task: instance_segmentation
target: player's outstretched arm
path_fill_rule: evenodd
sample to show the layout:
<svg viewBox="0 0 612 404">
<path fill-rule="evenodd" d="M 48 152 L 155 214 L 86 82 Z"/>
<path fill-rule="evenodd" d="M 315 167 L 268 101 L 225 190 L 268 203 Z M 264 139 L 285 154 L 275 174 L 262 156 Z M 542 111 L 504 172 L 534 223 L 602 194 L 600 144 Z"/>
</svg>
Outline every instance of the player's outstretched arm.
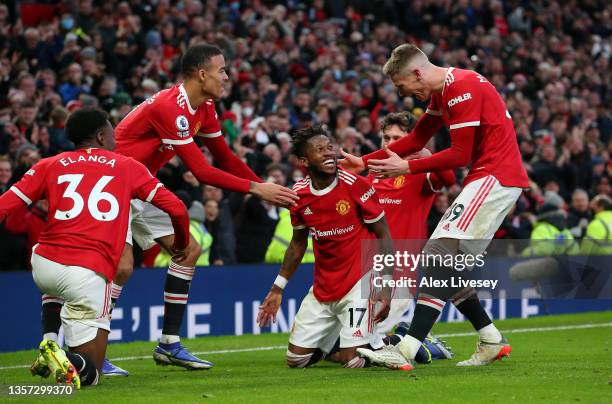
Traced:
<svg viewBox="0 0 612 404">
<path fill-rule="evenodd" d="M 212 154 L 214 158 L 218 163 L 222 170 L 241 178 L 247 179 L 254 182 L 263 182 L 263 180 L 259 177 L 239 158 L 232 151 L 226 142 L 223 136 L 207 137 L 206 136 L 202 138 L 204 144 Z"/>
<path fill-rule="evenodd" d="M 0 223 L 13 211 L 23 206 L 28 203 L 21 198 L 11 189 L 3 194 L 0 198 Z"/>
<path fill-rule="evenodd" d="M 298 204 L 296 202 L 299 198 L 296 192 L 289 188 L 273 183 L 265 183 L 251 182 L 250 193 L 256 196 L 275 205 L 284 207 L 295 206 Z"/>
<path fill-rule="evenodd" d="M 178 155 L 187 167 L 194 175 L 200 183 L 211 185 L 227 190 L 245 193 L 249 192 L 250 185 L 251 181 L 232 175 L 214 167 L 209 164 L 198 147 L 194 142 L 181 145 L 175 145 L 174 149 Z"/>
<path fill-rule="evenodd" d="M 385 217 L 383 216 L 381 219 L 373 223 L 368 223 L 367 225 L 369 230 L 375 235 L 378 240 L 379 246 L 379 254 L 393 255 L 393 243 Z M 389 288 L 385 286 L 375 298 L 373 303 L 376 302 L 381 302 L 381 306 L 374 319 L 375 322 L 381 322 L 385 320 L 389 314 L 392 292 L 393 291 Z M 392 278 L 394 267 L 385 267 L 382 272 L 383 277 L 387 277 Z"/>
<path fill-rule="evenodd" d="M 290 189 L 276 184 L 255 182 L 229 174 L 212 166 L 208 163 L 195 143 L 191 142 L 183 145 L 176 145 L 175 150 L 179 156 L 200 183 L 212 185 L 227 190 L 245 193 L 250 193 L 259 197 L 264 200 L 280 206 L 292 206 L 298 198 L 296 193 Z"/>
<path fill-rule="evenodd" d="M 443 122 L 440 116 L 425 113 L 421 116 L 410 134 L 396 141 L 389 145 L 389 149 L 401 157 L 405 157 L 422 149 L 436 132 L 442 127 Z M 374 159 L 378 160 L 387 158 L 387 153 L 382 149 L 366 155 L 361 158 L 367 167 L 369 160 Z"/>
<path fill-rule="evenodd" d="M 299 229 L 294 229 L 292 239 L 284 256 L 283 262 L 279 273 L 263 303 L 260 305 L 257 320 L 260 327 L 268 326 L 272 322 L 276 322 L 276 316 L 282 300 L 282 292 L 288 281 L 293 275 L 299 266 L 307 248 L 309 228 L 301 228 Z"/>
<path fill-rule="evenodd" d="M 451 146 L 443 151 L 436 153 L 429 157 L 420 159 L 409 160 L 409 169 L 411 173 L 419 173 L 439 171 L 447 169 L 454 169 L 466 166 L 470 163 L 476 127 L 470 126 L 451 130 Z"/>
<path fill-rule="evenodd" d="M 31 169 L 26 172 L 22 178 L 0 197 L 0 222 L 2 222 L 8 214 L 15 209 L 25 204 L 29 206 L 34 202 L 40 199 L 44 198 L 45 190 L 45 179 L 46 167 L 54 158 L 46 158 L 35 164 Z"/>
</svg>

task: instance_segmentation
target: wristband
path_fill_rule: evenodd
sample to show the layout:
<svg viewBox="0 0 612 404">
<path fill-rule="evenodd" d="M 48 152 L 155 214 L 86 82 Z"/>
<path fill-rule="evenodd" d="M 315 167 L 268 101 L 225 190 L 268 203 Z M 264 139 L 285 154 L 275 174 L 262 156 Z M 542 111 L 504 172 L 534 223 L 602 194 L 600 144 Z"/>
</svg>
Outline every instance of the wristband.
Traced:
<svg viewBox="0 0 612 404">
<path fill-rule="evenodd" d="M 280 275 L 278 275 L 275 280 L 274 282 L 274 286 L 275 285 L 281 289 L 284 289 L 286 286 L 288 282 L 288 280 L 284 277 Z"/>
</svg>

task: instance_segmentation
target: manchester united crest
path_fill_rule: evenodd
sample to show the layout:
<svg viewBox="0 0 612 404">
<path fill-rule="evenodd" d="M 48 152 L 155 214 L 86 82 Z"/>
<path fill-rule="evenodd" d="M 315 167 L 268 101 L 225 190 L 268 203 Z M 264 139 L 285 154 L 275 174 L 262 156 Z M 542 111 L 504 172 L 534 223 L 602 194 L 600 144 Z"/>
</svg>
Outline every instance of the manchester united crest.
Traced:
<svg viewBox="0 0 612 404">
<path fill-rule="evenodd" d="M 404 175 L 397 176 L 394 180 L 393 184 L 395 188 L 401 188 L 405 183 L 406 179 Z"/>
<path fill-rule="evenodd" d="M 339 200 L 336 204 L 336 208 L 337 212 L 341 215 L 345 215 L 350 211 L 350 207 L 351 207 L 349 202 L 345 200 Z"/>
</svg>

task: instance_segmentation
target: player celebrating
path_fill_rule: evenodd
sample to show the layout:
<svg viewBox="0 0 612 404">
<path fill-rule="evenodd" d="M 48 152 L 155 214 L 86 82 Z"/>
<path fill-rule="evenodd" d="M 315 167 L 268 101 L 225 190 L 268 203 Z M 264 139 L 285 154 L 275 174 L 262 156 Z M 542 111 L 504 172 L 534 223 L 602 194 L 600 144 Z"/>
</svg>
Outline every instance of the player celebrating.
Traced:
<svg viewBox="0 0 612 404">
<path fill-rule="evenodd" d="M 376 178 L 371 172 L 367 177 L 372 183 L 379 197 L 379 203 L 383 206 L 393 240 L 408 240 L 407 247 L 420 247 L 419 242 L 427 237 L 427 217 L 435 198 L 436 193 L 444 187 L 449 187 L 455 183 L 455 175 L 451 169 L 442 171 L 403 175 L 393 178 Z M 409 328 L 405 323 L 398 323 L 407 309 L 411 299 L 407 290 L 396 289 L 388 318 L 378 325 L 378 332 L 384 335 L 397 324 L 395 335 L 383 338 L 385 342 L 396 344 L 406 335 Z M 381 147 L 384 148 L 405 136 L 413 129 L 416 121 L 415 117 L 408 112 L 398 112 L 385 115 L 381 125 Z M 418 363 L 427 363 L 434 359 L 452 359 L 452 353 L 447 345 L 433 334 L 428 334 L 415 358 Z M 426 157 L 432 154 L 425 148 L 409 157 Z"/>
<path fill-rule="evenodd" d="M 275 204 L 292 205 L 297 197 L 292 190 L 272 183 L 264 183 L 237 157 L 231 152 L 222 135 L 213 100 L 220 98 L 223 92 L 223 83 L 228 80 L 223 54 L 217 47 L 206 45 L 197 45 L 188 49 L 183 56 L 181 70 L 185 81 L 170 88 L 159 92 L 138 106 L 120 122 L 117 128 L 117 152 L 141 161 L 154 174 L 176 154 L 200 182 L 216 186 L 227 190 L 253 194 Z M 180 344 L 179 331 L 188 298 L 188 293 L 197 260 L 200 255 L 200 248 L 195 239 L 190 238 L 186 259 L 180 264 L 173 260 L 169 266 L 164 289 L 164 319 L 161 339 L 153 354 L 156 363 L 164 365 L 172 364 L 192 369 L 207 369 L 214 365 L 192 355 Z M 114 300 L 118 299 L 122 286 L 131 274 L 133 266 L 132 236 L 144 251 L 150 248 L 157 242 L 166 250 L 173 244 L 174 234 L 168 215 L 146 202 L 135 201 L 132 205 L 131 234 L 128 234 L 127 244 L 120 263 L 119 274 L 113 293 Z M 192 138 L 196 135 L 200 135 L 204 144 L 212 153 L 222 170 L 209 165 Z"/>
<path fill-rule="evenodd" d="M 383 68 L 403 96 L 413 95 L 423 101 L 430 99 L 426 113 L 420 118 L 411 134 L 382 150 L 360 158 L 344 153 L 346 167 L 355 170 L 363 170 L 366 165 L 377 175 L 385 177 L 462 167 L 471 163 L 470 171 L 464 182 L 464 188 L 438 225 L 428 244 L 426 252 L 440 254 L 463 252 L 477 254 L 484 251 L 500 224 L 521 193 L 521 188 L 528 186 L 528 179 L 522 163 L 511 118 L 502 99 L 491 84 L 482 76 L 472 71 L 434 66 L 420 49 L 413 45 L 405 44 L 396 48 Z M 508 354 L 512 350 L 480 304 L 474 289 L 454 290 L 447 288 L 429 289 L 425 288 L 420 291 L 409 333 L 396 348 L 392 347 L 380 351 L 360 350 L 361 354 L 380 364 L 393 368 L 404 367 L 412 361 L 424 338 L 433 326 L 447 299 L 453 298 L 458 310 L 469 319 L 479 334 L 477 349 L 470 359 L 457 364 L 461 366 L 485 365 Z M 401 158 L 421 149 L 444 123 L 451 131 L 451 147 L 430 157 L 406 161 Z M 425 268 L 433 277 L 448 272 L 448 268 Z"/>
<path fill-rule="evenodd" d="M 43 293 L 60 297 L 65 300 L 61 315 L 68 352 L 61 350 L 55 341 L 44 339 L 40 345 L 40 355 L 31 367 L 32 374 L 48 377 L 52 372 L 57 382 L 71 382 L 76 386 L 97 384 L 105 354 L 110 324 L 110 288 L 124 244 L 123 234 L 127 234 L 131 199 L 146 200 L 169 214 L 176 234 L 171 250 L 178 263 L 184 258 L 189 236 L 189 220 L 185 206 L 139 163 L 132 159 L 109 151 L 114 149 L 114 134 L 105 112 L 97 109 L 83 109 L 72 113 L 66 124 L 66 134 L 75 145 L 76 150 L 42 160 L 34 166 L 6 193 L 0 199 L 0 220 L 23 203 L 30 204 L 45 197 L 49 202 L 48 221 L 32 253 L 33 279 Z"/>
<path fill-rule="evenodd" d="M 414 173 L 410 175 L 402 175 L 392 178 L 377 178 L 372 172 L 368 176 L 379 196 L 379 202 L 383 206 L 393 239 L 398 240 L 417 240 L 427 238 L 427 217 L 432 206 L 437 192 L 456 183 L 453 170 L 447 169 L 438 171 Z M 381 147 L 384 148 L 398 141 L 414 128 L 415 122 L 414 116 L 408 112 L 398 112 L 386 115 L 382 122 L 381 129 L 382 134 Z M 430 151 L 424 148 L 408 158 L 420 158 L 432 156 Z M 404 214 L 409 211 L 410 215 Z"/>
<path fill-rule="evenodd" d="M 300 198 L 297 207 L 291 208 L 291 216 L 294 229 L 292 239 L 284 257 L 280 272 L 260 308 L 257 321 L 262 327 L 275 320 L 281 302 L 283 289 L 299 265 L 306 249 L 309 230 L 313 235 L 313 243 L 315 255 L 314 284 L 304 299 L 296 316 L 289 340 L 286 356 L 287 364 L 291 367 L 304 367 L 315 363 L 331 350 L 339 334 L 340 338 L 340 349 L 333 359 L 350 368 L 364 367 L 365 360 L 356 356 L 356 348 L 370 346 L 378 349 L 384 344 L 375 330 L 375 323 L 385 319 L 389 309 L 389 297 L 378 297 L 384 303 L 375 316 L 371 296 L 370 273 L 362 274 L 360 253 L 362 240 L 378 238 L 386 254 L 391 250 L 391 241 L 383 210 L 378 203 L 376 193 L 367 180 L 337 168 L 335 148 L 326 131 L 319 126 L 296 131 L 293 136 L 294 152 L 308 171 L 309 176 L 293 185 Z"/>
</svg>

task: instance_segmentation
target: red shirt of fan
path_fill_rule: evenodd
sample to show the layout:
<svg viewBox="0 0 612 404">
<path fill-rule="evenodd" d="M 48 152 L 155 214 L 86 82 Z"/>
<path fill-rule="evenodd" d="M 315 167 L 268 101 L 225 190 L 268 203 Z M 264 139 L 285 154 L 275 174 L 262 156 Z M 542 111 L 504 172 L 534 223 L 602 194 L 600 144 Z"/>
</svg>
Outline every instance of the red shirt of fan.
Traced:
<svg viewBox="0 0 612 404">
<path fill-rule="evenodd" d="M 172 146 L 187 144 L 193 142 L 193 136 L 201 132 L 202 136 L 212 138 L 221 136 L 221 130 L 213 100 L 208 100 L 194 110 L 189 103 L 187 95 L 182 84 L 178 84 L 171 88 L 160 91 L 133 109 L 117 126 L 115 130 L 116 144 L 115 152 L 131 157 L 145 165 L 154 175 L 176 154 Z"/>
<path fill-rule="evenodd" d="M 349 292 L 362 276 L 361 261 L 362 240 L 372 239 L 376 237 L 368 230 L 366 224 L 376 222 L 384 216 L 384 212 L 378 201 L 375 190 L 367 179 L 339 169 L 337 176 L 330 186 L 321 190 L 314 189 L 309 176 L 296 183 L 293 188 L 299 196 L 298 206 L 290 208 L 292 224 L 295 228 L 309 228 L 312 235 L 315 259 L 313 292 L 318 301 L 324 302 L 339 301 Z"/>
<path fill-rule="evenodd" d="M 130 158 L 102 149 L 80 149 L 41 160 L 28 171 L 10 190 L 3 195 L 0 205 L 0 221 L 13 207 L 24 202 L 29 205 L 35 200 L 48 199 L 48 222 L 38 239 L 35 253 L 60 264 L 84 267 L 99 273 L 109 281 L 114 278 L 119 259 L 124 248 L 128 225 L 131 199 L 153 200 L 173 194 L 166 190 L 158 192 L 162 185 L 143 165 Z M 168 203 L 181 203 L 173 195 Z"/>
<path fill-rule="evenodd" d="M 371 174 L 367 177 L 372 183 L 378 196 L 378 200 L 384 211 L 391 235 L 394 240 L 423 240 L 428 238 L 427 218 L 434 201 L 436 191 L 429 179 L 430 173 L 423 173 L 411 175 L 402 175 L 397 177 L 382 179 L 378 179 Z"/>
<path fill-rule="evenodd" d="M 525 188 L 529 186 L 527 174 L 523 166 L 511 117 L 503 100 L 493 85 L 481 75 L 473 71 L 449 67 L 442 92 L 432 94 L 426 113 L 433 115 L 441 116 L 444 123 L 451 131 L 465 127 L 475 127 L 474 141 L 471 153 L 471 166 L 468 174 L 464 181 L 464 185 L 477 179 L 492 175 L 504 186 Z M 416 160 L 410 164 L 418 169 L 420 162 Z"/>
</svg>

